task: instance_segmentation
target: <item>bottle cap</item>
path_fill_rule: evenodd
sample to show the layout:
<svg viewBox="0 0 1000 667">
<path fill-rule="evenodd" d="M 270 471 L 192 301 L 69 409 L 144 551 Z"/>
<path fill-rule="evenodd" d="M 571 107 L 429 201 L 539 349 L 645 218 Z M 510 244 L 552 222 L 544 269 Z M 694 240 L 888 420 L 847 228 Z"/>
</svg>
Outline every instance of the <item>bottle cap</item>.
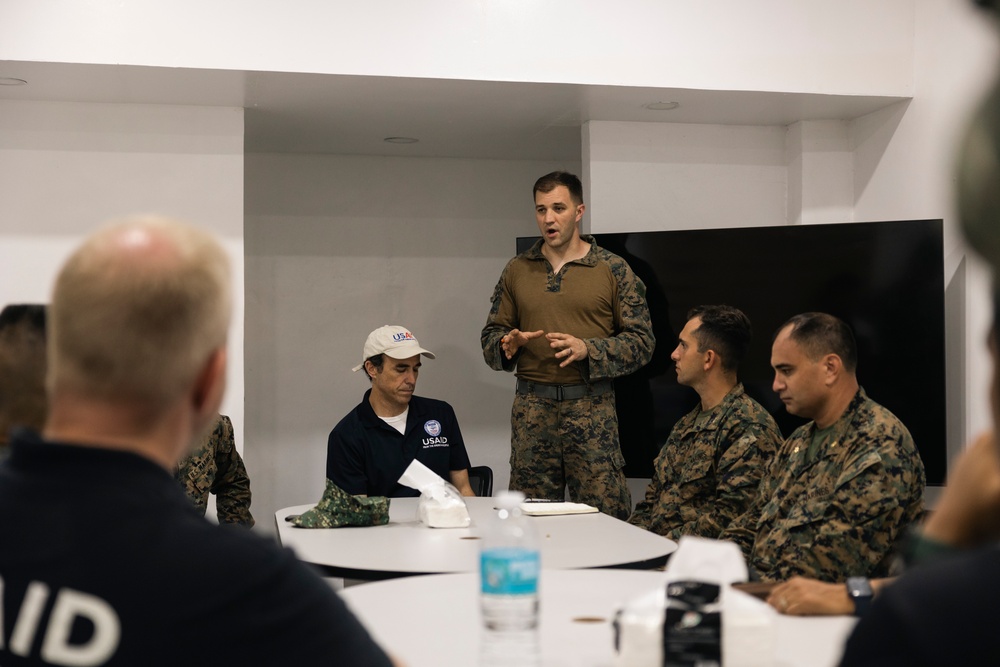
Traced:
<svg viewBox="0 0 1000 667">
<path fill-rule="evenodd" d="M 525 497 L 524 493 L 517 491 L 504 490 L 496 493 L 494 497 L 494 502 L 497 508 L 510 510 L 517 507 L 524 501 Z"/>
</svg>

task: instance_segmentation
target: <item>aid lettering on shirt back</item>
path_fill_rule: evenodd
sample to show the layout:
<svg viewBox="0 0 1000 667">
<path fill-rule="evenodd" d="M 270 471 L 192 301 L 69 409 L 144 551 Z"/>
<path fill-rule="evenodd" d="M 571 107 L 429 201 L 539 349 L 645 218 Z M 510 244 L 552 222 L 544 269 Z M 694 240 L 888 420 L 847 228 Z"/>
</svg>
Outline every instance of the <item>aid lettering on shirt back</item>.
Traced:
<svg viewBox="0 0 1000 667">
<path fill-rule="evenodd" d="M 114 654 L 120 642 L 121 628 L 117 613 L 106 601 L 98 597 L 68 588 L 57 590 L 52 610 L 45 625 L 40 657 L 48 664 L 72 667 L 85 667 L 102 664 Z M 4 637 L 2 631 L 4 626 L 2 611 L 4 605 L 0 603 L 0 650 L 8 649 L 11 654 L 28 658 L 40 627 L 44 610 L 50 594 L 50 588 L 43 582 L 33 581 L 28 584 L 16 616 L 9 639 Z M 74 624 L 78 618 L 86 619 L 93 627 L 93 634 L 84 644 L 69 643 Z M 0 577 L 0 601 L 5 597 L 4 582 Z"/>
</svg>

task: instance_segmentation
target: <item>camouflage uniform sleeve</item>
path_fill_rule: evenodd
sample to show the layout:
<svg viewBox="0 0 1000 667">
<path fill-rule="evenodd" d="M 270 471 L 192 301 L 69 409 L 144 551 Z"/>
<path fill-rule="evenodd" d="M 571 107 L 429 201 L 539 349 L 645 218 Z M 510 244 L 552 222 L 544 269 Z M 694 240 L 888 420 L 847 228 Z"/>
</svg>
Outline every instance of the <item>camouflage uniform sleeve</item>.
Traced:
<svg viewBox="0 0 1000 667">
<path fill-rule="evenodd" d="M 746 419 L 735 419 L 722 438 L 731 444 L 721 455 L 717 463 L 715 501 L 708 505 L 708 511 L 701 513 L 698 517 L 667 533 L 666 537 L 676 540 L 685 535 L 718 538 L 723 531 L 751 508 L 755 501 L 765 465 L 770 461 L 770 453 L 774 451 L 776 435 L 765 425 Z"/>
<path fill-rule="evenodd" d="M 628 523 L 647 530 L 652 530 L 652 526 L 654 510 L 662 495 L 663 484 L 660 472 L 660 460 L 663 455 L 662 448 L 653 466 L 653 476 L 647 488 L 644 499 L 637 504 L 632 514 L 628 519 Z"/>
<path fill-rule="evenodd" d="M 510 260 L 504 269 L 495 287 L 491 300 L 491 305 L 486 324 L 481 333 L 481 341 L 485 362 L 494 370 L 514 371 L 519 353 L 512 359 L 508 360 L 500 347 L 500 341 L 510 330 L 519 327 L 517 308 L 510 294 L 507 279 L 509 270 L 514 260 Z"/>
<path fill-rule="evenodd" d="M 663 536 L 679 523 L 678 506 L 680 501 L 676 481 L 672 476 L 672 458 L 669 453 L 678 451 L 684 436 L 695 422 L 697 409 L 680 418 L 674 426 L 653 462 L 653 473 L 650 483 L 647 487 L 644 499 L 637 504 L 627 522 Z M 699 458 L 692 455 L 685 458 Z"/>
<path fill-rule="evenodd" d="M 250 482 L 244 463 L 236 448 L 233 427 L 229 417 L 222 415 L 212 436 L 212 444 L 218 472 L 211 489 L 212 493 L 216 495 L 217 514 L 219 522 L 225 524 L 237 524 L 249 527 L 254 526 L 254 520 L 250 512 L 251 497 Z"/>
<path fill-rule="evenodd" d="M 780 457 L 776 455 L 771 457 L 765 473 L 747 509 L 732 521 L 728 527 L 722 531 L 719 539 L 732 541 L 739 546 L 747 563 L 750 564 L 752 552 L 758 529 L 758 521 L 762 510 L 774 493 L 776 486 L 776 475 Z"/>
<path fill-rule="evenodd" d="M 840 477 L 834 497 L 814 523 L 789 527 L 783 536 L 786 544 L 771 552 L 776 554 L 773 570 L 766 575 L 769 580 L 784 580 L 796 575 L 815 577 L 825 581 L 837 582 L 853 574 L 868 576 L 875 572 L 895 542 L 900 494 L 900 481 L 889 472 L 877 452 L 868 452 Z"/>
<path fill-rule="evenodd" d="M 175 478 L 182 487 L 187 496 L 202 515 L 206 514 L 210 490 L 216 473 L 213 455 L 211 448 L 213 433 L 206 434 L 178 464 L 178 468 L 175 472 Z"/>
<path fill-rule="evenodd" d="M 616 279 L 618 295 L 614 326 L 616 333 L 611 337 L 585 340 L 589 353 L 587 367 L 591 381 L 628 375 L 640 369 L 651 360 L 655 343 L 647 302 L 645 286 L 623 259 L 613 256 L 607 260 Z"/>
</svg>

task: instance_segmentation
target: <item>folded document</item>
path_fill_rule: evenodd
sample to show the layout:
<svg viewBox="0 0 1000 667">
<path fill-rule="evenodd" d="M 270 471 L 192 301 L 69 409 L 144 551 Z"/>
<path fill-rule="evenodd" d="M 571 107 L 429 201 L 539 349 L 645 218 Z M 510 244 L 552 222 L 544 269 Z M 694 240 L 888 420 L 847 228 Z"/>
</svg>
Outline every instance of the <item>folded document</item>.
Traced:
<svg viewBox="0 0 1000 667">
<path fill-rule="evenodd" d="M 599 512 L 597 508 L 583 503 L 565 502 L 554 502 L 534 501 L 528 500 L 520 504 L 520 508 L 525 515 L 536 516 L 594 513 Z"/>
</svg>

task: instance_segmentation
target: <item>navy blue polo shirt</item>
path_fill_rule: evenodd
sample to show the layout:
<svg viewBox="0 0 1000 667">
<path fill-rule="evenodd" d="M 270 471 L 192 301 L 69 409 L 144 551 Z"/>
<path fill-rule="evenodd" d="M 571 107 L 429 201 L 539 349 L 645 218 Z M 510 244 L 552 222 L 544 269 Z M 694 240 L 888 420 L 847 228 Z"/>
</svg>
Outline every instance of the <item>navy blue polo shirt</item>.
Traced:
<svg viewBox="0 0 1000 667">
<path fill-rule="evenodd" d="M 417 490 L 398 484 L 398 480 L 412 460 L 418 460 L 444 479 L 450 481 L 450 470 L 468 470 L 470 463 L 453 408 L 444 401 L 414 396 L 410 400 L 405 430 L 402 434 L 377 416 L 369 403 L 370 388 L 360 403 L 331 430 L 328 440 L 327 477 L 342 489 L 353 495 L 400 497 L 420 496 Z"/>
<path fill-rule="evenodd" d="M 320 578 L 297 560 L 292 552 L 248 531 L 212 524 L 204 518 L 169 472 L 149 459 L 128 451 L 44 441 L 24 430 L 13 437 L 10 457 L 0 464 L 0 577 L 3 587 L 0 605 L 0 663 L 5 666 L 89 664 L 110 667 L 213 667 L 217 665 L 293 665 L 297 667 L 344 665 L 390 667 L 390 662 L 346 606 Z M 19 648 L 11 639 L 12 627 L 29 630 Z"/>
</svg>

